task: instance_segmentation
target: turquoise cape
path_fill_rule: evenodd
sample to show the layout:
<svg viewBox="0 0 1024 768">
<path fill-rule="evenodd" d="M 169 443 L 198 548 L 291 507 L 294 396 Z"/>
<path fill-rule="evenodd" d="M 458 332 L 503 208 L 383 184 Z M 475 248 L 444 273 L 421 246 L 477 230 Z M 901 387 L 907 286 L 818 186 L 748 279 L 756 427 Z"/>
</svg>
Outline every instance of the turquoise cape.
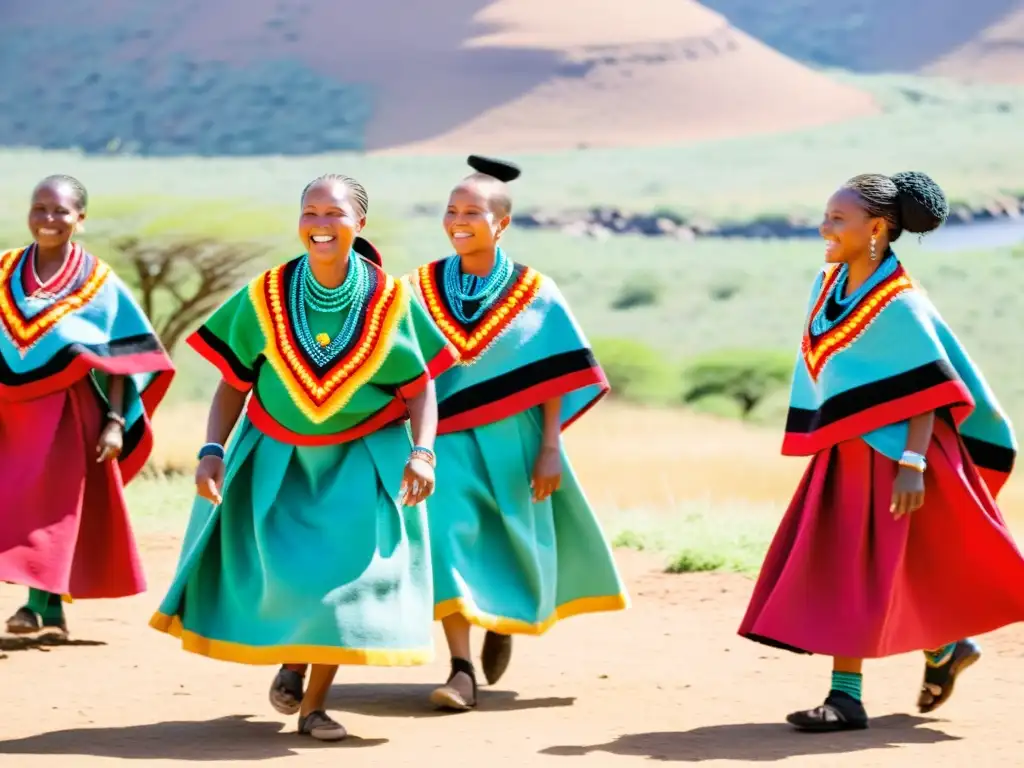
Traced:
<svg viewBox="0 0 1024 768">
<path fill-rule="evenodd" d="M 998 493 L 1014 466 L 1018 446 L 1011 424 L 982 373 L 922 289 L 898 262 L 890 275 L 852 307 L 833 328 L 816 337 L 810 330 L 811 320 L 825 301 L 838 276 L 838 268 L 828 267 L 817 276 L 812 292 L 802 345 L 793 376 L 783 453 L 787 455 L 812 455 L 845 440 L 862 438 L 878 452 L 897 461 L 903 454 L 911 417 L 934 410 L 950 418 L 993 495 Z"/>
</svg>

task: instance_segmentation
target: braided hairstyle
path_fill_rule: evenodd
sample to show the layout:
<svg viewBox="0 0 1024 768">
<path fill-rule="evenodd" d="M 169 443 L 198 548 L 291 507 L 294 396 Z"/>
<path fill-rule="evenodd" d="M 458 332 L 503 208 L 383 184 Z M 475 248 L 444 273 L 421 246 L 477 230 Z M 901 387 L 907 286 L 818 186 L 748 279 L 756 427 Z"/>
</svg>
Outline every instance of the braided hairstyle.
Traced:
<svg viewBox="0 0 1024 768">
<path fill-rule="evenodd" d="M 508 183 L 520 177 L 521 171 L 515 164 L 471 154 L 467 161 L 470 166 L 476 172 L 463 179 L 459 186 L 473 186 L 485 196 L 495 214 L 502 218 L 511 214 L 512 208 L 512 201 Z"/>
<path fill-rule="evenodd" d="M 329 173 L 316 178 L 308 184 L 303 190 L 300 200 L 304 200 L 309 190 L 316 185 L 322 183 L 339 183 L 345 186 L 349 193 L 357 213 L 361 219 L 368 214 L 368 194 L 364 186 L 356 180 L 343 174 Z"/>
<path fill-rule="evenodd" d="M 69 175 L 61 174 L 55 174 L 47 177 L 42 180 L 36 185 L 35 190 L 36 191 L 45 186 L 67 185 L 71 189 L 80 213 L 86 212 L 88 204 L 88 194 L 84 185 L 77 179 Z"/>
<path fill-rule="evenodd" d="M 904 231 L 921 234 L 933 231 L 944 223 L 949 213 L 949 205 L 944 193 L 937 183 L 926 174 L 918 172 L 900 172 L 890 177 L 880 174 L 862 174 L 851 179 L 843 186 L 853 191 L 860 197 L 865 211 L 871 218 L 883 218 L 888 226 L 888 239 L 890 243 L 896 241 Z"/>
</svg>

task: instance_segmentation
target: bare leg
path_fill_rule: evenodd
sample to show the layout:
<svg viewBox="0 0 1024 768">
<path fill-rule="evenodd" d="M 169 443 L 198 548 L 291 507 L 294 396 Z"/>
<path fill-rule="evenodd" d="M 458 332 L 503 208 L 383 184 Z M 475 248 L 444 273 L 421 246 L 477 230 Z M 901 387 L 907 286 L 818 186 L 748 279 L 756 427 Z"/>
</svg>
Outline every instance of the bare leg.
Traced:
<svg viewBox="0 0 1024 768">
<path fill-rule="evenodd" d="M 338 670 L 338 666 L 313 664 L 311 668 L 308 684 L 300 707 L 299 732 L 310 735 L 320 740 L 334 741 L 343 739 L 348 735 L 343 726 L 332 719 L 326 714 L 324 707 L 327 694 Z"/>
<path fill-rule="evenodd" d="M 431 695 L 431 702 L 439 708 L 457 711 L 466 711 L 476 706 L 476 687 L 475 673 L 471 659 L 470 623 L 460 614 L 454 614 L 443 619 L 442 623 L 451 657 L 451 673 L 445 685 L 438 688 Z"/>
</svg>

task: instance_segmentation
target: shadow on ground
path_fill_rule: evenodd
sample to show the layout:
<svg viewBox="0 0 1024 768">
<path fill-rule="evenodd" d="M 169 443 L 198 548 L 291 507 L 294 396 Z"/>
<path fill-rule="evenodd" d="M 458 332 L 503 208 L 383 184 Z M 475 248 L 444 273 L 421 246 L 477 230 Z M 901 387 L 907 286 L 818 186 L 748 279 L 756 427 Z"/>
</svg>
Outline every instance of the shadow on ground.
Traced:
<svg viewBox="0 0 1024 768">
<path fill-rule="evenodd" d="M 0 635 L 0 651 L 15 651 L 38 650 L 46 651 L 50 648 L 67 646 L 90 647 L 106 646 L 106 642 L 82 639 L 70 639 L 57 635 L 44 634 L 40 635 L 15 636 L 11 635 Z"/>
<path fill-rule="evenodd" d="M 251 721 L 252 716 L 238 715 L 202 722 L 163 722 L 137 726 L 71 729 L 40 734 L 18 740 L 0 741 L 0 754 L 15 755 L 48 755 L 105 757 L 126 760 L 174 760 L 203 762 L 267 760 L 295 755 L 299 749 L 306 750 L 319 748 L 338 749 L 370 747 L 386 744 L 388 739 L 364 740 L 350 736 L 346 741 L 327 744 L 300 736 L 289 725 L 283 729 L 280 723 Z"/>
<path fill-rule="evenodd" d="M 641 757 L 662 761 L 696 762 L 718 760 L 769 762 L 804 756 L 827 755 L 953 741 L 959 738 L 928 728 L 918 727 L 940 721 L 934 719 L 903 715 L 889 715 L 872 720 L 869 730 L 834 734 L 809 734 L 797 732 L 785 724 L 769 723 L 730 724 L 697 728 L 689 731 L 633 734 L 624 735 L 609 743 L 587 746 L 555 746 L 542 750 L 541 754 L 559 756 L 582 756 L 594 753 L 606 753 L 620 756 Z"/>
<path fill-rule="evenodd" d="M 377 717 L 420 717 L 443 716 L 447 713 L 436 711 L 429 701 L 430 694 L 436 686 L 431 684 L 398 684 L 390 685 L 370 684 L 334 685 L 328 697 L 328 709 Z M 549 697 L 521 699 L 516 691 L 497 690 L 481 687 L 478 693 L 479 700 L 477 712 L 508 712 L 573 706 L 575 697 Z"/>
</svg>

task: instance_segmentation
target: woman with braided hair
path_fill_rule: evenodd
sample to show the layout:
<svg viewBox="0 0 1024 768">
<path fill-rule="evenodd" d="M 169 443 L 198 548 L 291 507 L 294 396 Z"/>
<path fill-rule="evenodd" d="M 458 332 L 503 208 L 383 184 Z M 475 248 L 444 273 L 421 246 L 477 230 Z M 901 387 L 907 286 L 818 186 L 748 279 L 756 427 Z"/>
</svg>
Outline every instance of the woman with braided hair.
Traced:
<svg viewBox="0 0 1024 768">
<path fill-rule="evenodd" d="M 437 409 L 432 377 L 454 363 L 454 353 L 403 283 L 382 272 L 380 256 L 359 234 L 366 222 L 367 200 L 364 188 L 349 177 L 330 175 L 315 180 L 303 191 L 298 230 L 304 254 L 260 275 L 221 306 L 188 341 L 223 375 L 210 408 L 206 443 L 198 453 L 197 494 L 175 579 L 150 625 L 180 639 L 183 649 L 215 659 L 261 665 L 312 665 L 305 692 L 300 678 L 295 698 L 299 732 L 327 742 L 345 738 L 345 728 L 327 715 L 323 704 L 339 664 L 401 666 L 425 663 L 432 658 L 430 558 L 424 501 L 433 492 Z"/>
<path fill-rule="evenodd" d="M 459 352 L 459 363 L 438 377 L 438 493 L 429 501 L 436 618 L 442 622 L 451 655 L 451 671 L 447 682 L 432 693 L 431 702 L 443 709 L 462 712 L 477 705 L 477 685 L 470 644 L 471 625 L 487 630 L 481 660 L 487 682 L 496 683 L 509 663 L 512 635 L 541 635 L 558 621 L 579 614 L 623 609 L 629 603 L 609 546 L 566 457 L 560 434 L 608 393 L 608 382 L 560 290 L 551 278 L 512 260 L 500 244 L 512 217 L 508 184 L 519 176 L 519 169 L 507 163 L 474 156 L 468 160 L 475 172 L 458 183 L 450 195 L 442 224 L 455 253 L 419 268 L 409 278 L 414 294 L 436 326 Z"/>
<path fill-rule="evenodd" d="M 994 501 L 1015 463 L 1016 443 L 1010 423 L 982 375 L 926 295 L 912 279 L 890 246 L 905 232 L 926 233 L 942 225 L 949 211 L 943 191 L 924 173 L 900 173 L 890 177 L 872 173 L 853 178 L 830 198 L 821 227 L 826 265 L 814 282 L 793 381 L 783 454 L 813 457 L 771 544 L 739 634 L 782 650 L 833 656 L 832 684 L 823 705 L 790 714 L 787 720 L 799 730 L 823 732 L 867 728 L 868 718 L 862 700 L 862 660 L 924 649 L 926 670 L 917 708 L 930 713 L 950 698 L 958 675 L 980 658 L 979 647 L 966 637 L 1024 620 L 1024 561 Z"/>
<path fill-rule="evenodd" d="M 41 181 L 33 192 L 28 217 L 32 244 L 0 254 L 0 488 L 0 580 L 29 587 L 29 600 L 6 621 L 9 633 L 67 636 L 63 601 L 74 598 L 113 598 L 131 596 L 145 591 L 145 582 L 126 507 L 124 488 L 145 464 L 152 447 L 151 417 L 167 391 L 175 370 L 149 321 L 128 289 L 111 268 L 74 241 L 87 215 L 88 192 L 76 178 L 57 174 Z"/>
</svg>

